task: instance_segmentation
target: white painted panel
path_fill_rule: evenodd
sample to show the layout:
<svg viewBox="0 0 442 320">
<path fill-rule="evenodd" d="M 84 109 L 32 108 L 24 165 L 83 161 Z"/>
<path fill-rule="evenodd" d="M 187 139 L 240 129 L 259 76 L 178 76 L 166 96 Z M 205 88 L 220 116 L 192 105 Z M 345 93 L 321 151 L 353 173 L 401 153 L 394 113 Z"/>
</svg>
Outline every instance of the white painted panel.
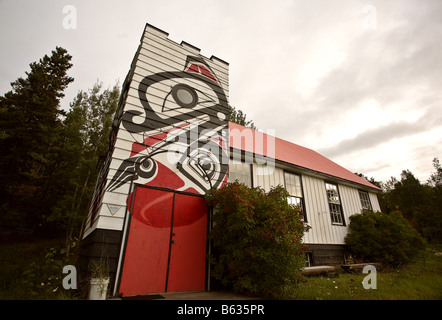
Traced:
<svg viewBox="0 0 442 320">
<path fill-rule="evenodd" d="M 349 218 L 351 215 L 361 213 L 362 207 L 361 203 L 358 189 L 348 186 L 343 185 L 339 185 L 339 187 L 341 198 L 341 203 L 343 208 L 345 220 L 347 225 L 349 224 Z"/>
<path fill-rule="evenodd" d="M 324 182 L 323 180 L 310 176 L 302 175 L 302 179 L 304 191 L 304 196 L 308 218 L 308 225 L 312 227 L 312 228 L 307 234 L 305 238 L 306 243 L 333 243 L 334 235 L 337 231 L 332 229 L 332 228 Z"/>
<path fill-rule="evenodd" d="M 148 25 L 146 25 L 145 30 L 143 35 L 148 37 L 157 36 L 157 37 L 167 39 L 168 35 L 168 33 L 161 30 L 159 30 Z"/>
<path fill-rule="evenodd" d="M 251 172 L 250 168 L 251 164 L 243 163 L 242 162 L 238 163 L 234 163 L 232 159 L 230 159 L 229 166 L 229 173 L 228 182 L 235 182 L 235 180 L 237 180 L 241 183 L 243 183 L 248 186 L 251 187 L 251 182 L 252 178 L 250 174 Z"/>
<path fill-rule="evenodd" d="M 312 187 L 308 177 L 303 175 L 301 176 L 303 187 L 304 201 L 307 218 L 307 224 L 311 227 L 316 227 L 317 211 L 318 211 L 317 207 L 314 202 L 313 192 L 311 190 Z M 306 243 L 316 243 L 316 236 L 315 238 L 316 229 L 311 228 L 310 230 L 306 232 L 303 241 Z"/>
<path fill-rule="evenodd" d="M 379 203 L 377 194 L 370 192 L 369 191 L 369 196 L 372 207 L 374 212 L 379 211 L 381 211 L 380 205 Z"/>
<path fill-rule="evenodd" d="M 128 196 L 128 194 L 125 194 L 113 192 L 105 192 L 102 199 L 102 202 L 108 204 L 121 205 L 126 206 L 127 203 L 126 203 Z"/>
<path fill-rule="evenodd" d="M 124 219 L 120 217 L 116 217 L 100 215 L 98 218 L 98 222 L 96 227 L 100 229 L 115 230 L 122 230 L 124 222 Z"/>
<path fill-rule="evenodd" d="M 271 172 L 270 168 L 265 165 L 261 165 L 253 162 L 254 185 L 254 186 L 258 186 L 263 188 L 267 192 L 269 192 L 271 188 L 279 185 L 284 186 L 283 169 L 279 168 L 274 168 L 273 172 Z"/>
<path fill-rule="evenodd" d="M 317 200 L 315 194 L 313 182 L 311 178 L 307 176 L 303 175 L 301 176 L 303 187 L 305 207 L 307 217 L 308 225 L 312 228 L 305 234 L 304 241 L 307 243 L 316 243 L 319 241 L 317 237 L 321 235 L 320 226 L 318 222 L 319 210 Z"/>
<path fill-rule="evenodd" d="M 88 216 L 88 219 L 86 223 L 85 230 L 83 235 L 83 239 L 87 237 L 92 231 L 96 229 L 98 223 L 98 219 L 95 219 L 95 220 L 92 226 L 90 226 L 90 216 Z"/>
</svg>

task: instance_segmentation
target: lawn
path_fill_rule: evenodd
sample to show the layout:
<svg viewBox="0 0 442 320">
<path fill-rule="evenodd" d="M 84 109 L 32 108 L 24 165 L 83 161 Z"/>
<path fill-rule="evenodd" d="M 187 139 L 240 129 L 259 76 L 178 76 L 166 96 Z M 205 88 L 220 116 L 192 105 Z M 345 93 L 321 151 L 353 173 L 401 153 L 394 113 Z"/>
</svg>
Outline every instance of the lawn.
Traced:
<svg viewBox="0 0 442 320">
<path fill-rule="evenodd" d="M 361 271 L 353 273 L 341 273 L 335 277 L 320 276 L 306 277 L 306 282 L 300 283 L 295 299 L 318 300 L 406 300 L 410 299 L 417 300 L 438 300 L 442 299 L 442 256 L 434 256 L 434 251 L 442 252 L 441 247 L 437 248 L 432 247 L 422 252 L 416 261 L 401 269 L 385 269 L 377 270 L 377 289 L 364 289 L 362 282 L 368 274 L 363 274 Z"/>
</svg>

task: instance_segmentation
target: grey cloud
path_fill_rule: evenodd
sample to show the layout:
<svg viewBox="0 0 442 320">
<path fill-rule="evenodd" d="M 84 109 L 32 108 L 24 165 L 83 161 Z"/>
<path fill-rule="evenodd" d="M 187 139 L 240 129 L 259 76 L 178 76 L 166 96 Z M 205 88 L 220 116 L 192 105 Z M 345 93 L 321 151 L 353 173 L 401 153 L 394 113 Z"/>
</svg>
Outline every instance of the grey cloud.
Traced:
<svg viewBox="0 0 442 320">
<path fill-rule="evenodd" d="M 380 144 L 385 143 L 393 139 L 425 131 L 426 128 L 413 123 L 399 122 L 368 130 L 351 139 L 347 139 L 343 140 L 334 146 L 317 150 L 319 153 L 331 158 L 350 153 L 363 149 L 367 149 Z"/>
<path fill-rule="evenodd" d="M 350 139 L 344 139 L 334 146 L 322 148 L 316 151 L 326 156 L 333 158 L 358 151 L 368 149 L 380 144 L 387 143 L 392 140 L 425 132 L 432 128 L 441 126 L 442 122 L 442 117 L 440 114 L 439 108 L 435 107 L 429 110 L 420 118 L 415 122 L 412 123 L 403 121 L 393 123 L 376 128 L 368 129 L 355 137 Z"/>
</svg>

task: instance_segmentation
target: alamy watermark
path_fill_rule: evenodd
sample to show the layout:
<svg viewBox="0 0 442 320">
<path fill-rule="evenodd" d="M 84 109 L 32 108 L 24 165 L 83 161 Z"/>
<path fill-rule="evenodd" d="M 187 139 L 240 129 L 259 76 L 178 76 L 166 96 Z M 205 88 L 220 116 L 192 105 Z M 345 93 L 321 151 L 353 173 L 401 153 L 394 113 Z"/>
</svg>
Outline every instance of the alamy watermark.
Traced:
<svg viewBox="0 0 442 320">
<path fill-rule="evenodd" d="M 63 267 L 63 274 L 67 274 L 63 279 L 62 284 L 64 289 L 67 290 L 73 289 L 77 289 L 77 271 L 75 266 L 71 265 L 67 265 Z M 363 288 L 367 290 L 372 289 L 377 289 L 377 271 L 375 266 L 371 265 L 366 265 L 361 272 L 365 274 L 369 274 L 363 278 L 362 284 Z"/>
<path fill-rule="evenodd" d="M 367 273 L 369 274 L 365 277 L 364 278 L 362 282 L 363 288 L 367 290 L 370 289 L 377 289 L 377 274 L 376 267 L 372 265 L 365 265 L 362 272 L 365 274 Z"/>
<path fill-rule="evenodd" d="M 367 29 L 369 29 L 373 30 L 377 28 L 377 11 L 375 6 L 371 5 L 365 5 L 362 10 L 364 15 L 363 24 L 363 26 Z"/>
<path fill-rule="evenodd" d="M 223 129 L 221 137 L 215 129 L 206 129 L 199 131 L 197 123 L 189 127 L 173 130 L 168 133 L 165 142 L 173 142 L 169 148 L 167 154 L 167 159 L 170 164 L 176 164 L 180 162 L 185 158 L 196 153 L 205 153 L 204 161 L 211 162 L 217 162 L 225 165 L 229 165 L 231 156 L 233 163 L 257 164 L 255 172 L 259 175 L 269 175 L 273 174 L 275 167 L 276 150 L 275 143 L 275 129 L 259 130 L 254 130 L 249 128 L 237 129 Z"/>
<path fill-rule="evenodd" d="M 62 284 L 64 289 L 68 290 L 73 289 L 77 289 L 77 271 L 75 266 L 71 265 L 67 265 L 63 267 L 63 274 L 67 274 L 63 279 Z"/>
<path fill-rule="evenodd" d="M 75 6 L 73 5 L 65 5 L 63 8 L 62 12 L 64 15 L 62 22 L 63 28 L 67 30 L 72 29 L 77 29 L 77 10 Z"/>
</svg>

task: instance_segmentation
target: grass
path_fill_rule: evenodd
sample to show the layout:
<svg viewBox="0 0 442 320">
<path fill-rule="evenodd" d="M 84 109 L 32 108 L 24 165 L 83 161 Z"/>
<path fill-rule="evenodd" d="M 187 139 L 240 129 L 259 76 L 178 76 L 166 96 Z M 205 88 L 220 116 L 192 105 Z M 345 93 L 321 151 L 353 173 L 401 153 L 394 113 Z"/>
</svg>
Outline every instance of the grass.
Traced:
<svg viewBox="0 0 442 320">
<path fill-rule="evenodd" d="M 296 291 L 295 299 L 318 300 L 429 300 L 438 300 L 442 299 L 442 257 L 434 255 L 434 251 L 442 252 L 442 247 L 438 250 L 428 249 L 420 254 L 416 261 L 401 269 L 391 269 L 377 270 L 377 289 L 364 289 L 362 282 L 367 275 L 361 272 L 355 273 L 341 273 L 336 277 L 316 276 L 318 277 L 308 277 L 306 282 L 300 284 Z"/>
<path fill-rule="evenodd" d="M 401 269 L 389 269 L 377 270 L 377 289 L 364 289 L 362 283 L 364 278 L 368 274 L 356 273 L 341 273 L 336 277 L 306 277 L 306 281 L 299 284 L 294 299 L 309 300 L 427 300 L 442 300 L 442 257 L 434 255 L 434 252 L 442 252 L 442 246 L 432 246 L 422 252 L 416 261 Z M 15 299 L 21 300 L 36 299 L 78 299 L 78 293 L 73 290 L 64 290 L 62 286 L 62 269 L 64 265 L 74 263 L 68 261 L 60 252 L 63 241 L 52 240 L 8 245 L 0 245 L 0 264 L 2 268 L 0 275 L 0 300 Z"/>
</svg>

